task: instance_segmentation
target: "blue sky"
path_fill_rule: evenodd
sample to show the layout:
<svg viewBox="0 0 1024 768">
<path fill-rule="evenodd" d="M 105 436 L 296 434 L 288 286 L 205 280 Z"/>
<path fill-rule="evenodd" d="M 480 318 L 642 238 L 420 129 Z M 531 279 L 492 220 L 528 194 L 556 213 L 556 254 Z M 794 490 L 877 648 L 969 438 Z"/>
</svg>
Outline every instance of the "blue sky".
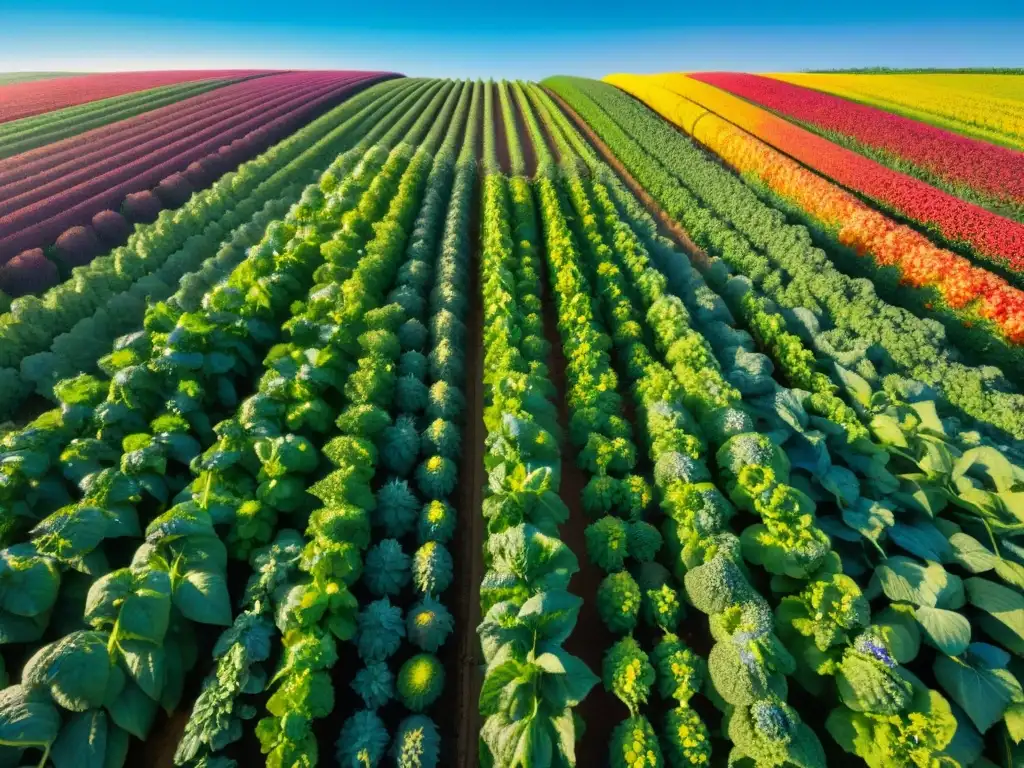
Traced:
<svg viewBox="0 0 1024 768">
<path fill-rule="evenodd" d="M 598 76 L 614 71 L 654 71 L 708 69 L 771 71 L 850 66 L 1024 66 L 1024 3 L 1019 0 L 857 0 L 835 3 L 825 0 L 682 2 L 678 0 L 631 0 L 575 2 L 560 0 L 448 0 L 442 3 L 372 0 L 180 0 L 164 3 L 39 0 L 0 0 L 0 71 L 52 69 L 92 70 L 230 67 L 391 69 L 413 75 L 539 78 L 556 72 Z"/>
</svg>

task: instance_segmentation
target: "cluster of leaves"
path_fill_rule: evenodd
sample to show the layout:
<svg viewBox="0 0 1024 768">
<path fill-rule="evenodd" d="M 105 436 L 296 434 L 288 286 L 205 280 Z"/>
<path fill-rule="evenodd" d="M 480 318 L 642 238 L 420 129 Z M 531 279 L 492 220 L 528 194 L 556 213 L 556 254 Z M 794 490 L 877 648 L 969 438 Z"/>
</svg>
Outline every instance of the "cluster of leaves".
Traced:
<svg viewBox="0 0 1024 768">
<path fill-rule="evenodd" d="M 895 652 L 884 642 L 878 642 L 875 632 L 879 628 L 875 627 L 868 631 L 867 623 L 870 613 L 866 599 L 852 579 L 839 573 L 838 558 L 832 556 L 819 570 L 810 581 L 816 586 L 807 589 L 803 596 L 808 602 L 801 615 L 813 614 L 815 618 L 805 623 L 798 617 L 796 623 L 808 629 L 808 634 L 814 634 L 811 629 L 812 625 L 817 629 L 817 635 L 827 647 L 845 647 L 849 661 L 845 666 L 851 670 L 856 669 L 858 674 L 844 678 L 841 672 L 837 672 L 835 664 L 813 663 L 806 661 L 806 639 L 803 644 L 791 637 L 792 614 L 780 614 L 780 620 L 786 642 L 801 662 L 798 678 L 806 684 L 805 664 L 810 664 L 818 674 L 837 674 L 838 689 L 843 702 L 861 712 L 875 711 L 878 716 L 888 716 L 889 725 L 898 728 L 905 728 L 912 722 L 920 722 L 921 718 L 911 707 L 911 691 L 927 691 L 907 669 L 896 669 Z M 906 518 L 910 531 L 900 528 L 900 539 L 917 549 L 915 553 L 928 560 L 938 556 L 927 554 L 922 548 L 928 528 L 920 538 L 917 534 L 921 521 L 905 503 L 899 503 L 891 497 L 882 499 L 884 506 L 890 509 L 880 510 L 882 505 L 869 501 L 863 494 L 878 497 L 898 491 L 899 484 L 923 479 L 925 474 L 917 466 L 904 468 L 905 475 L 898 478 L 884 468 L 888 459 L 886 446 L 880 446 L 876 436 L 874 442 L 864 439 L 863 430 L 852 440 L 853 432 L 848 428 L 851 413 L 855 415 L 861 423 L 867 425 L 871 418 L 857 402 L 855 397 L 849 397 L 856 410 L 835 411 L 843 417 L 832 423 L 823 418 L 823 409 L 818 409 L 809 421 L 806 416 L 794 420 L 792 416 L 787 420 L 793 424 L 788 430 L 776 424 L 774 430 L 768 429 L 765 434 L 776 439 L 786 440 L 798 432 L 802 432 L 801 440 L 807 433 L 806 428 L 809 422 L 825 434 L 818 441 L 822 444 L 828 442 L 843 461 L 844 466 L 833 466 L 827 458 L 827 452 L 819 448 L 814 461 L 806 461 L 814 454 L 808 454 L 805 446 L 787 444 L 786 452 L 794 461 L 794 471 L 800 472 L 800 487 L 805 488 L 816 501 L 826 500 L 836 504 L 844 511 L 842 516 L 852 522 L 858 517 L 867 521 L 873 516 L 877 518 L 871 526 L 862 526 L 866 532 L 869 527 L 881 532 L 894 523 L 891 510 L 901 512 Z M 996 720 L 1004 710 L 1014 717 L 1014 704 L 1019 686 L 998 655 L 989 655 L 990 665 L 966 663 L 967 668 L 976 670 L 980 665 L 983 671 L 982 678 L 994 681 L 997 677 L 1004 680 L 996 686 L 1003 691 L 993 704 L 984 708 L 990 712 L 995 711 Z M 731 323 L 727 312 L 721 313 L 722 305 L 715 309 L 713 295 L 710 302 L 701 299 L 698 292 L 689 306 L 696 317 L 703 321 L 701 329 L 712 342 L 716 352 L 723 363 L 729 356 L 724 340 L 729 336 L 713 325 L 716 319 L 721 321 L 718 326 Z M 1008 493 L 1012 498 L 1012 481 L 997 484 L 987 472 L 979 469 L 974 472 L 978 476 L 969 482 L 962 482 L 957 490 L 962 493 L 967 486 L 974 488 L 967 494 L 987 501 L 987 511 L 991 517 L 1002 513 L 1004 523 L 1013 519 L 1005 514 L 1007 506 L 1001 503 L 1000 493 Z M 729 284 L 725 293 L 749 323 L 756 336 L 766 335 L 757 325 L 758 320 L 742 310 L 745 302 L 755 309 L 770 310 L 772 306 L 761 301 L 751 304 L 752 295 L 748 283 L 738 291 L 729 291 Z M 920 750 L 927 748 L 937 754 L 947 747 L 953 750 L 950 740 L 956 727 L 955 721 L 952 729 L 939 723 L 949 723 L 948 716 L 944 721 L 941 708 L 933 710 L 935 733 L 947 735 L 931 740 L 921 739 L 922 746 L 918 747 L 918 754 L 923 754 Z M 960 717 L 960 731 L 965 735 L 958 740 L 956 757 L 971 761 L 971 749 L 980 749 L 980 744 L 971 745 L 970 726 L 964 726 L 965 718 Z M 963 699 L 963 681 L 959 678 L 951 682 L 950 675 L 936 674 L 936 678 L 954 700 Z M 785 593 L 793 591 L 801 583 L 807 583 L 804 579 L 778 572 L 772 587 Z M 854 689 L 862 692 L 887 690 L 892 691 L 886 696 L 895 697 L 895 705 L 876 699 L 866 702 Z M 919 419 L 911 415 L 904 397 L 896 397 L 904 425 L 916 425 Z M 921 615 L 941 633 L 948 631 L 935 626 L 940 619 L 944 622 L 949 616 L 929 613 L 936 607 L 932 604 L 926 606 Z M 848 570 L 856 576 L 866 573 L 863 565 L 851 560 L 844 551 L 844 565 L 849 564 Z M 857 380 L 839 370 L 832 376 L 840 383 L 845 385 L 841 394 L 847 394 L 849 380 Z M 969 641 L 969 631 L 964 639 L 960 634 L 952 650 L 963 651 Z M 869 662 L 861 658 L 858 666 L 853 662 L 859 647 L 861 655 L 868 646 L 874 651 L 867 654 Z M 987 552 L 974 538 L 958 538 L 973 551 L 975 545 Z M 900 628 L 900 633 L 904 633 L 915 642 L 918 628 L 911 625 L 910 629 Z M 944 666 L 946 670 L 963 669 L 965 659 L 961 658 L 954 664 Z M 784 601 L 787 610 L 791 610 L 799 601 L 795 596 Z M 912 486 L 903 488 L 902 496 L 911 497 L 918 488 Z M 807 410 L 814 413 L 817 407 L 809 397 L 804 400 Z M 948 443 L 954 442 L 946 437 L 947 448 L 955 458 L 961 454 Z M 876 405 L 893 405 L 891 395 L 889 399 L 876 398 Z M 841 713 L 852 711 L 844 707 L 837 711 L 836 723 L 847 717 Z M 827 531 L 834 536 L 834 528 L 830 518 L 824 518 L 823 526 L 828 522 Z M 893 718 L 887 707 L 895 706 L 900 713 L 899 718 Z M 962 536 L 967 536 L 956 526 L 947 530 L 947 536 L 954 532 Z M 914 605 L 905 606 L 909 609 L 910 625 L 914 624 Z M 1012 565 L 1003 559 L 1002 569 L 1004 573 L 1012 570 Z M 892 631 L 880 633 L 890 640 L 898 635 Z M 882 591 L 874 585 L 868 594 L 881 595 Z M 967 621 L 959 616 L 950 620 L 960 625 L 961 620 L 965 626 Z M 754 416 L 763 420 L 763 411 L 752 410 Z M 927 453 L 936 453 L 930 448 L 916 455 L 923 458 Z M 952 584 L 956 578 L 949 574 L 942 576 Z M 979 712 L 981 722 L 993 715 Z M 804 471 L 810 476 L 811 485 L 804 483 Z M 842 744 L 853 751 L 854 747 L 849 739 Z M 783 328 L 777 319 L 770 324 L 777 329 Z M 996 559 L 989 559 L 987 569 L 993 569 Z M 764 347 L 770 346 L 766 338 L 758 338 Z M 948 483 L 953 484 L 948 478 L 948 471 L 953 467 L 951 462 L 946 465 Z M 830 616 L 829 622 L 822 624 L 821 619 L 823 615 Z M 897 600 L 894 609 L 901 609 L 898 599 L 887 596 L 891 600 Z M 965 463 L 969 467 L 975 460 L 972 455 Z M 868 385 L 866 399 L 871 400 L 871 389 Z M 744 480 L 758 480 L 763 484 L 763 478 L 749 477 Z M 815 687 L 812 682 L 812 690 L 820 691 L 820 682 Z M 909 731 L 898 738 L 909 739 Z M 908 658 L 901 655 L 899 661 L 910 660 L 912 655 Z M 889 392 L 897 388 L 890 381 Z M 1004 631 L 1004 636 L 1012 636 L 1012 631 Z M 974 722 L 984 730 L 990 723 L 984 725 Z M 912 476 L 912 470 L 918 470 L 917 478 Z M 740 346 L 751 348 L 740 339 Z M 900 388 L 904 394 L 907 388 L 905 383 Z M 983 465 L 987 462 L 979 457 L 977 461 Z M 917 498 L 928 499 L 923 492 Z M 888 618 L 889 612 L 885 612 L 880 618 Z M 927 407 L 934 409 L 934 404 L 928 402 Z M 813 360 L 805 355 L 801 356 L 806 360 Z M 647 229 L 649 239 L 652 228 Z M 716 274 L 716 270 L 711 270 L 712 277 Z M 945 448 L 937 453 L 945 454 Z M 676 256 L 676 262 L 683 261 Z M 858 630 L 865 633 L 858 636 Z M 984 602 L 986 597 L 978 597 Z M 904 609 L 902 616 L 908 615 Z M 684 288 L 687 281 L 682 280 Z M 947 428 L 953 426 L 947 422 Z M 986 474 L 989 479 L 985 484 Z M 831 730 L 838 732 L 838 727 Z M 749 401 L 745 396 L 744 403 Z"/>
<path fill-rule="evenodd" d="M 464 314 L 471 198 L 475 179 L 475 163 L 470 156 L 456 164 L 455 147 L 464 133 L 475 136 L 480 85 L 458 85 L 451 98 L 458 97 L 446 139 L 436 156 L 406 256 L 389 299 L 402 308 L 397 334 L 401 351 L 396 372 L 393 425 L 385 429 L 381 439 L 381 465 L 388 473 L 378 497 L 373 523 L 386 536 L 368 553 L 363 581 L 378 601 L 366 606 L 359 618 L 355 645 L 365 665 L 357 674 L 352 686 L 366 707 L 345 720 L 336 747 L 341 766 L 379 765 L 390 741 L 390 754 L 397 764 L 432 768 L 439 763 L 440 741 L 437 726 L 425 714 L 442 693 L 445 680 L 444 669 L 435 655 L 454 628 L 453 617 L 440 599 L 453 580 L 453 561 L 446 547 L 455 532 L 455 512 L 448 499 L 455 485 L 455 459 L 459 457 L 466 326 L 457 318 Z M 391 735 L 376 712 L 394 698 L 411 713 Z M 387 663 L 400 649 L 405 638 L 418 650 L 394 674 Z M 411 585 L 415 603 L 409 605 L 405 595 Z"/>
<path fill-rule="evenodd" d="M 373 126 L 365 118 L 409 86 L 398 81 L 381 84 L 357 95 L 195 195 L 179 209 L 162 211 L 153 224 L 140 225 L 125 244 L 77 269 L 72 278 L 39 297 L 21 297 L 0 320 L 0 367 L 0 417 L 10 416 L 34 386 L 49 397 L 57 380 L 70 373 L 88 369 L 116 336 L 139 323 L 148 298 L 164 298 L 174 292 L 181 277 L 191 271 L 264 208 L 340 152 L 347 149 Z M 84 363 L 70 369 L 68 359 Z"/>
<path fill-rule="evenodd" d="M 512 768 L 560 763 L 574 766 L 578 724 L 573 710 L 598 680 L 585 664 L 561 647 L 575 625 L 582 600 L 567 591 L 569 579 L 578 568 L 576 557 L 557 536 L 558 526 L 568 518 L 568 510 L 558 495 L 560 476 L 559 431 L 545 359 L 547 354 L 540 314 L 538 240 L 536 217 L 528 184 L 521 176 L 510 181 L 494 172 L 483 179 L 481 282 L 483 294 L 484 365 L 487 487 L 483 511 L 487 520 L 486 573 L 480 591 L 484 619 L 479 628 L 486 666 L 479 707 L 486 719 L 481 734 L 480 765 Z M 490 114 L 490 95 L 484 113 Z"/>
<path fill-rule="evenodd" d="M 893 373 L 917 379 L 935 387 L 946 400 L 980 424 L 1018 439 L 1024 438 L 1024 408 L 1011 383 L 987 368 L 964 365 L 948 342 L 942 325 L 882 301 L 868 282 L 847 277 L 836 269 L 827 253 L 815 248 L 807 228 L 790 223 L 743 182 L 640 104 L 610 85 L 568 78 L 554 78 L 547 82 L 601 135 L 632 174 L 711 256 L 719 257 L 739 273 L 749 276 L 764 293 L 788 311 L 801 308 L 820 328 L 815 347 L 856 363 L 862 376 L 880 369 L 877 378 Z"/>
<path fill-rule="evenodd" d="M 710 752 L 706 729 L 699 717 L 688 708 L 689 699 L 701 685 L 704 664 L 672 634 L 682 615 L 682 604 L 668 571 L 654 560 L 663 543 L 657 529 L 642 519 L 654 498 L 646 483 L 629 523 L 609 514 L 586 530 L 590 558 L 607 570 L 615 570 L 599 588 L 598 607 L 612 632 L 631 631 L 637 624 L 637 607 L 648 625 L 663 633 L 650 658 L 631 635 L 622 639 L 606 651 L 603 673 L 605 687 L 628 706 L 630 717 L 613 732 L 610 747 L 613 765 L 659 766 L 664 764 L 655 731 L 641 711 L 657 681 L 662 696 L 679 700 L 679 709 L 687 709 L 687 714 L 675 713 L 694 730 L 682 737 L 670 721 L 664 735 L 672 765 L 693 765 L 708 761 Z M 599 298 L 593 308 L 601 310 L 608 326 L 614 330 L 610 339 L 596 315 L 591 322 L 608 347 L 614 346 L 634 392 L 657 389 L 659 380 L 671 379 L 670 371 L 653 364 L 645 368 L 626 364 L 640 355 L 645 335 L 644 321 L 635 311 L 615 256 L 630 245 L 632 235 L 615 214 L 599 218 L 592 203 L 593 185 L 580 174 L 572 141 L 574 134 L 560 119 L 540 89 L 529 90 L 532 106 L 540 115 L 560 152 L 564 174 L 553 178 L 567 192 L 563 205 L 572 205 L 575 240 L 583 245 L 577 251 L 566 251 L 564 265 L 552 264 L 552 279 Z M 658 450 L 670 458 L 680 446 L 659 443 Z M 621 569 L 627 556 L 634 561 L 634 575 Z M 551 229 L 558 231 L 561 222 L 552 216 Z M 658 465 L 656 474 L 663 474 L 667 465 Z"/>
<path fill-rule="evenodd" d="M 332 409 L 324 396 L 341 397 L 344 405 L 335 423 L 340 435 L 324 445 L 324 453 L 337 468 L 308 490 L 324 504 L 309 517 L 299 579 L 278 589 L 276 623 L 283 636 L 283 652 L 268 687 L 273 691 L 256 731 L 269 765 L 316 764 L 319 752 L 312 724 L 333 710 L 334 692 L 329 672 L 339 658 L 335 642 L 355 639 L 358 647 L 391 648 L 391 626 L 402 619 L 386 598 L 360 609 L 350 589 L 363 572 L 363 552 L 371 542 L 371 514 L 395 503 L 387 484 L 374 496 L 369 486 L 376 476 L 392 420 L 387 411 L 396 396 L 400 328 L 407 319 L 403 305 L 387 294 L 405 260 L 413 222 L 427 194 L 433 155 L 454 105 L 450 87 L 434 91 L 427 108 L 417 114 L 406 138 L 412 144 L 424 140 L 415 153 L 404 143 L 389 153 L 356 205 L 344 216 L 335 236 L 321 247 L 326 260 L 317 275 L 321 285 L 289 323 L 291 342 L 280 350 L 280 360 L 296 357 L 311 343 L 319 344 L 318 357 L 326 360 L 327 385 L 309 390 L 317 379 L 304 376 L 298 379 L 307 427 L 319 429 Z M 368 726 L 376 721 L 366 712 Z"/>
</svg>

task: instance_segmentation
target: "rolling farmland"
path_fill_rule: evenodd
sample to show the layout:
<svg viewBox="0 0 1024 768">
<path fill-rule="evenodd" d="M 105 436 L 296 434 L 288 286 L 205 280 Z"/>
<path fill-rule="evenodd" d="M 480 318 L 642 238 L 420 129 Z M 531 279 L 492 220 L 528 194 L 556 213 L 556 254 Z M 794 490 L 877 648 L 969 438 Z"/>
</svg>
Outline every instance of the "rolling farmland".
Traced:
<svg viewBox="0 0 1024 768">
<path fill-rule="evenodd" d="M 68 768 L 83 765 L 465 768 L 726 766 L 763 768 L 1017 766 L 1024 758 L 1024 275 L 1016 150 L 977 131 L 950 130 L 981 104 L 1020 104 L 1019 75 L 610 75 L 603 81 L 558 75 L 539 82 L 431 79 L 378 71 L 239 71 L 63 76 L 0 85 L 0 288 L 6 293 L 0 333 L 0 763 Z M 898 76 L 910 78 L 905 101 L 867 95 Z"/>
</svg>

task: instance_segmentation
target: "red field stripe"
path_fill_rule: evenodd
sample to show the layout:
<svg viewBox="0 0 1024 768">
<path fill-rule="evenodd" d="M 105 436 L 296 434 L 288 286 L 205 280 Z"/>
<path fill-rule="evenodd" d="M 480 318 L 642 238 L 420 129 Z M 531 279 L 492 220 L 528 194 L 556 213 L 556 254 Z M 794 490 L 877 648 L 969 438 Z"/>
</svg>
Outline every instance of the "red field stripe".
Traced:
<svg viewBox="0 0 1024 768">
<path fill-rule="evenodd" d="M 995 198 L 1024 203 L 1024 153 L 950 132 L 934 126 L 815 90 L 756 75 L 717 72 L 690 75 L 698 79 L 824 131 L 832 131 L 851 138 L 865 145 L 890 153 L 931 171 L 947 181 L 968 186 Z"/>
<path fill-rule="evenodd" d="M 254 75 L 273 72 L 273 70 L 186 70 L 174 71 L 107 73 L 58 78 L 0 86 L 0 123 L 88 102 L 161 86 L 214 78 Z"/>
<path fill-rule="evenodd" d="M 108 178 L 98 185 L 84 185 L 71 194 L 66 193 L 33 206 L 37 221 L 24 229 L 0 239 L 0 263 L 4 263 L 22 250 L 49 244 L 67 228 L 87 222 L 98 211 L 118 207 L 127 194 L 151 188 L 168 175 L 186 168 L 188 164 L 212 153 L 240 137 L 244 144 L 244 161 L 286 137 L 298 127 L 312 119 L 313 115 L 339 103 L 353 90 L 371 80 L 385 76 L 377 73 L 368 73 L 367 77 L 341 84 L 302 106 L 254 128 L 252 124 L 262 122 L 258 117 L 226 133 L 201 143 L 158 165 L 146 168 L 144 160 L 136 162 L 134 169 L 138 173 L 111 186 Z"/>
<path fill-rule="evenodd" d="M 686 78 L 709 91 L 700 95 L 686 91 L 685 82 L 678 93 L 720 116 L 807 167 L 905 217 L 921 224 L 933 226 L 949 241 L 966 244 L 978 255 L 1003 262 L 1015 271 L 1024 271 L 1024 225 L 951 195 L 909 175 L 893 170 L 851 150 L 846 149 L 765 109 L 694 78 Z"/>
<path fill-rule="evenodd" d="M 162 157 L 171 156 L 180 141 L 197 140 L 222 130 L 225 124 L 285 104 L 292 104 L 303 97 L 317 94 L 329 84 L 313 84 L 299 86 L 281 85 L 265 92 L 258 91 L 239 95 L 231 102 L 212 109 L 201 121 L 186 117 L 176 122 L 176 128 L 154 133 L 149 140 L 140 144 L 131 141 L 92 155 L 79 158 L 43 172 L 0 187 L 0 229 L 2 233 L 4 217 L 32 203 L 101 175 L 149 152 Z"/>
<path fill-rule="evenodd" d="M 58 142 L 0 160 L 0 186 L 41 174 L 50 169 L 65 168 L 67 162 L 80 163 L 85 159 L 101 157 L 108 153 L 174 130 L 184 122 L 201 119 L 212 111 L 228 108 L 240 100 L 251 99 L 277 87 L 293 87 L 294 74 L 288 73 L 230 85 L 174 103 L 120 122 L 98 128 Z M 340 79 L 360 74 L 339 72 Z"/>
</svg>

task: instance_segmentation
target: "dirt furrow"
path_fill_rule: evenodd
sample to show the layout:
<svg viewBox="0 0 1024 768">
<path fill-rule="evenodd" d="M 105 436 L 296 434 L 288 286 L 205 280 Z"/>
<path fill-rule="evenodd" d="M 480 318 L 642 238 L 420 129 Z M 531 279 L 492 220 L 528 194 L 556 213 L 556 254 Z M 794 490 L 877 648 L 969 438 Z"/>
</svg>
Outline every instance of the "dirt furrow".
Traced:
<svg viewBox="0 0 1024 768">
<path fill-rule="evenodd" d="M 458 526 L 453 550 L 458 598 L 450 605 L 458 635 L 447 647 L 458 649 L 454 659 L 445 661 L 446 669 L 453 670 L 455 679 L 446 689 L 454 693 L 453 733 L 444 735 L 444 743 L 455 743 L 454 765 L 460 768 L 475 768 L 478 763 L 478 737 L 480 726 L 478 703 L 483 661 L 476 632 L 481 619 L 479 589 L 484 574 L 482 496 L 485 477 L 483 462 L 485 430 L 483 420 L 483 383 L 482 299 L 479 276 L 480 198 L 478 178 L 471 217 L 471 239 L 473 250 L 470 262 L 470 310 L 467 318 L 466 383 L 466 401 L 463 451 L 459 469 Z"/>
</svg>

